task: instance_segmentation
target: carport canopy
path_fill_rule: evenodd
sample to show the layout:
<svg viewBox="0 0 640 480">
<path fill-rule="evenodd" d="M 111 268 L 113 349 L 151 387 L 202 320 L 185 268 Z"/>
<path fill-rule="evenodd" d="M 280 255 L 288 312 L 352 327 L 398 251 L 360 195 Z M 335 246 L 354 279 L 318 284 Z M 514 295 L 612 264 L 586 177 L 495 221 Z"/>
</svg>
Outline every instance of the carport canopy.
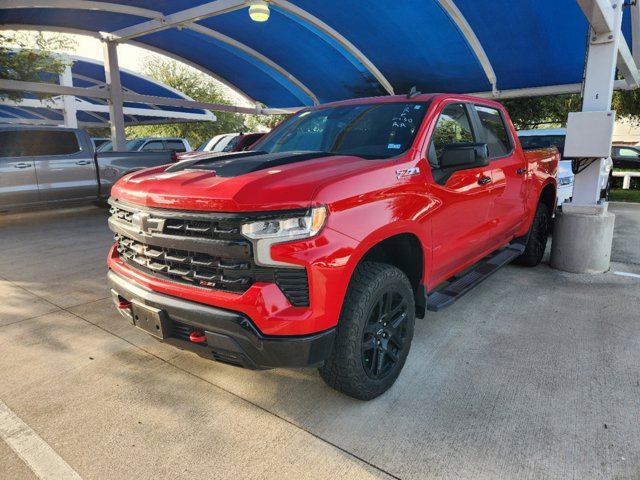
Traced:
<svg viewBox="0 0 640 480">
<path fill-rule="evenodd" d="M 413 86 L 423 92 L 478 93 L 500 97 L 581 91 L 589 27 L 584 10 L 612 6 L 608 0 L 497 0 L 488 3 L 475 0 L 428 0 L 422 1 L 296 0 L 295 4 L 286 0 L 268 0 L 270 15 L 267 22 L 254 22 L 248 16 L 248 0 L 181 0 L 86 1 L 82 0 L 1 0 L 0 5 L 0 25 L 6 29 L 30 29 L 62 31 L 89 34 L 109 41 L 131 43 L 179 59 L 212 75 L 243 94 L 249 100 L 272 108 L 295 107 L 355 97 L 405 93 Z M 633 1 L 633 6 L 625 5 L 619 66 L 628 86 L 637 86 L 638 77 L 635 65 L 640 54 L 638 8 Z M 605 15 L 593 21 L 606 22 L 612 20 Z"/>
<path fill-rule="evenodd" d="M 109 127 L 109 109 L 107 99 L 87 97 L 76 97 L 58 96 L 46 101 L 42 101 L 25 91 L 24 97 L 20 102 L 7 99 L 0 99 L 0 123 L 51 125 L 64 125 L 70 127 Z M 123 106 L 124 124 L 128 126 L 138 125 L 195 121 L 216 121 L 216 116 L 207 110 L 155 105 L 143 103 L 124 102 Z M 61 86 L 78 87 L 102 91 L 107 91 L 104 66 L 100 61 L 74 56 L 68 56 L 67 60 L 72 63 L 56 82 Z M 123 92 L 176 99 L 191 100 L 188 96 L 160 82 L 132 71 L 122 69 L 120 73 Z"/>
</svg>

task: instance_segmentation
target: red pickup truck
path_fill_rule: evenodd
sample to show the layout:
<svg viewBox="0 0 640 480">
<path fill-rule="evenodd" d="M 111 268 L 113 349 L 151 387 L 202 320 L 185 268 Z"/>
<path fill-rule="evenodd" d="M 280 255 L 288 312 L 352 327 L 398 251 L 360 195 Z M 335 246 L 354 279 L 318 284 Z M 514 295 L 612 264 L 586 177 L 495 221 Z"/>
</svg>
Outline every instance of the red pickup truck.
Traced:
<svg viewBox="0 0 640 480">
<path fill-rule="evenodd" d="M 556 204 L 556 176 L 559 157 L 556 150 L 523 152 L 506 110 L 496 102 L 462 95 L 441 94 L 399 96 L 343 101 L 306 109 L 288 119 L 248 151 L 191 160 L 126 175 L 112 188 L 110 226 L 116 241 L 108 256 L 109 280 L 116 307 L 133 324 L 164 341 L 223 362 L 256 369 L 279 367 L 319 366 L 321 377 L 332 387 L 359 399 L 372 399 L 387 390 L 398 376 L 408 355 L 416 316 L 446 307 L 501 266 L 513 260 L 531 266 L 539 264 L 545 250 L 549 221 Z"/>
</svg>

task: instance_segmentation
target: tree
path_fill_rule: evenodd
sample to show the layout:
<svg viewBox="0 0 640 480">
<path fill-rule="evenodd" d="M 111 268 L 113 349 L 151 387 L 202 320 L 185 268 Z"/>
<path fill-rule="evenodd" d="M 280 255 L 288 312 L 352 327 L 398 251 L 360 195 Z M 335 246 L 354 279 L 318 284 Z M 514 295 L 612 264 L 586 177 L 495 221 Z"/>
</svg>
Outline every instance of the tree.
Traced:
<svg viewBox="0 0 640 480">
<path fill-rule="evenodd" d="M 557 95 L 537 97 L 510 99 L 501 101 L 509 113 L 509 114 L 516 129 L 530 129 L 539 127 L 541 125 L 548 124 L 565 125 L 568 117 L 568 113 L 572 111 L 579 111 L 581 106 L 580 94 L 571 94 L 569 95 Z"/>
<path fill-rule="evenodd" d="M 77 42 L 63 35 L 45 35 L 41 33 L 34 34 L 21 32 L 6 34 L 0 34 L 0 79 L 37 82 L 57 83 L 57 78 L 71 62 L 54 53 L 71 49 Z M 16 101 L 22 100 L 23 92 L 0 90 L 0 99 L 6 98 Z M 38 94 L 38 98 L 51 98 L 51 95 L 43 94 Z"/>
<path fill-rule="evenodd" d="M 266 131 L 270 130 L 274 128 L 284 121 L 289 115 L 247 115 L 245 121 L 245 125 L 248 131 L 253 132 Z"/>
<path fill-rule="evenodd" d="M 143 68 L 145 74 L 187 95 L 197 101 L 221 104 L 229 104 L 218 83 L 204 74 L 173 60 L 168 60 L 158 56 L 145 57 Z M 196 122 L 127 127 L 126 131 L 128 137 L 180 137 L 187 138 L 194 147 L 218 134 L 245 131 L 244 118 L 241 114 L 222 112 L 215 112 L 218 121 L 212 122 Z"/>
</svg>

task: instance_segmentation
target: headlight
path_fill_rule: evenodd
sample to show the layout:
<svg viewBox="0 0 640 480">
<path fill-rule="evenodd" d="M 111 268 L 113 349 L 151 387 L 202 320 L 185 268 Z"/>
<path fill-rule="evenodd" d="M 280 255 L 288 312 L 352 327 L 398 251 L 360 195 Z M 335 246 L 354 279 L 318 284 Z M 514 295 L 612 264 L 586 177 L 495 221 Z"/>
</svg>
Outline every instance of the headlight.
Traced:
<svg viewBox="0 0 640 480">
<path fill-rule="evenodd" d="M 242 227 L 242 234 L 246 237 L 253 240 L 278 238 L 281 242 L 291 238 L 305 238 L 315 236 L 322 228 L 326 220 L 327 213 L 326 206 L 312 208 L 308 216 L 268 220 L 244 224 Z"/>
<path fill-rule="evenodd" d="M 242 234 L 247 238 L 253 241 L 255 248 L 255 260 L 258 265 L 271 266 L 277 266 L 300 267 L 271 259 L 271 248 L 272 244 L 313 237 L 321 231 L 326 221 L 327 215 L 326 206 L 312 208 L 308 215 L 304 216 L 267 220 L 249 223 L 242 225 Z"/>
<path fill-rule="evenodd" d="M 573 178 L 571 177 L 560 177 L 558 181 L 558 185 L 561 186 L 571 185 L 573 182 Z"/>
</svg>

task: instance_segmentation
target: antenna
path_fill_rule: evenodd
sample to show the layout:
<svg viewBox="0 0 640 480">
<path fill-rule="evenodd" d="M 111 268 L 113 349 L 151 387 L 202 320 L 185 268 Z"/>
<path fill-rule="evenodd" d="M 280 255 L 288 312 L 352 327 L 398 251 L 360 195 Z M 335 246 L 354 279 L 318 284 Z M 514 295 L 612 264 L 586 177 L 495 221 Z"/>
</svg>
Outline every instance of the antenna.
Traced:
<svg viewBox="0 0 640 480">
<path fill-rule="evenodd" d="M 421 92 L 417 90 L 416 86 L 412 86 L 406 98 L 410 99 L 415 97 L 421 94 Z"/>
</svg>

